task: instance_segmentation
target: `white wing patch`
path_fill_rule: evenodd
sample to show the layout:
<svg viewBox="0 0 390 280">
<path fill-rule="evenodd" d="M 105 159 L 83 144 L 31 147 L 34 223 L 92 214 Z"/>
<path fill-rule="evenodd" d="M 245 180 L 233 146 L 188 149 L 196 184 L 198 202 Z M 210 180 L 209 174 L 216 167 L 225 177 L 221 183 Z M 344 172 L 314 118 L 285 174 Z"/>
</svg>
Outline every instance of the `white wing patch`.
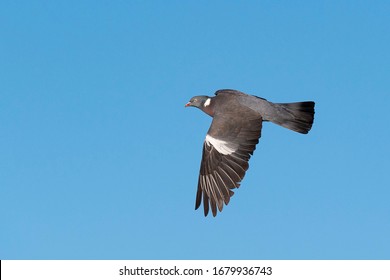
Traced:
<svg viewBox="0 0 390 280">
<path fill-rule="evenodd" d="M 209 106 L 211 102 L 211 98 L 209 98 L 205 101 L 204 106 L 205 107 Z"/>
<path fill-rule="evenodd" d="M 233 153 L 237 150 L 238 146 L 238 145 L 233 143 L 229 143 L 225 141 L 214 138 L 207 134 L 206 137 L 205 141 L 209 146 L 212 145 L 220 154 L 229 155 Z"/>
</svg>

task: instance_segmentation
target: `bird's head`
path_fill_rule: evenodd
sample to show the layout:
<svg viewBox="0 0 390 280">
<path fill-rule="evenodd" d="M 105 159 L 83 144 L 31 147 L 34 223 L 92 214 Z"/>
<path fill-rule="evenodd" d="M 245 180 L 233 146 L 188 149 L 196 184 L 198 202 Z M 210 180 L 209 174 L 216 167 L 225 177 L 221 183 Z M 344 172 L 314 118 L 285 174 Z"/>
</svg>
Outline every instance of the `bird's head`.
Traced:
<svg viewBox="0 0 390 280">
<path fill-rule="evenodd" d="M 195 96 L 191 98 L 189 102 L 185 104 L 185 107 L 196 107 L 203 110 L 206 107 L 210 105 L 211 99 L 210 97 L 206 96 Z"/>
</svg>

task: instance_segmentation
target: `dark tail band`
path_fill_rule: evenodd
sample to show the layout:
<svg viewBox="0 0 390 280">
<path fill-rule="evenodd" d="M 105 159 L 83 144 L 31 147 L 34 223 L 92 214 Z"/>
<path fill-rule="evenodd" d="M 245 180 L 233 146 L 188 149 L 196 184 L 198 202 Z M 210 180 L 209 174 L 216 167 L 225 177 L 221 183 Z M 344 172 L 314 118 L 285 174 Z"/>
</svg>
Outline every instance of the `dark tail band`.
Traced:
<svg viewBox="0 0 390 280">
<path fill-rule="evenodd" d="M 292 130 L 303 134 L 307 134 L 310 130 L 312 126 L 314 119 L 315 109 L 314 111 L 315 103 L 312 101 L 305 101 L 307 102 L 285 103 L 277 103 L 276 105 L 281 107 L 281 111 L 285 111 L 284 112 L 281 117 L 273 120 L 272 121 L 282 126 Z"/>
</svg>

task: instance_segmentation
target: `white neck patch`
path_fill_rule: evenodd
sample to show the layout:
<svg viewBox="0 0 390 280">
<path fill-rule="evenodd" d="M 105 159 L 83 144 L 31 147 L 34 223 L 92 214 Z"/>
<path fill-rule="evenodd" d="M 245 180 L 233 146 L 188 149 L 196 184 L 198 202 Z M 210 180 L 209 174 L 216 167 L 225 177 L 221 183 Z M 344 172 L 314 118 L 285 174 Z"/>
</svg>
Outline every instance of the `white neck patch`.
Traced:
<svg viewBox="0 0 390 280">
<path fill-rule="evenodd" d="M 209 106 L 211 102 L 211 98 L 209 98 L 205 101 L 204 106 L 205 107 Z"/>
<path fill-rule="evenodd" d="M 205 141 L 209 146 L 211 145 L 220 153 L 224 155 L 229 155 L 233 153 L 237 150 L 238 146 L 238 145 L 233 143 L 229 143 L 225 141 L 214 138 L 207 134 L 206 137 Z"/>
</svg>

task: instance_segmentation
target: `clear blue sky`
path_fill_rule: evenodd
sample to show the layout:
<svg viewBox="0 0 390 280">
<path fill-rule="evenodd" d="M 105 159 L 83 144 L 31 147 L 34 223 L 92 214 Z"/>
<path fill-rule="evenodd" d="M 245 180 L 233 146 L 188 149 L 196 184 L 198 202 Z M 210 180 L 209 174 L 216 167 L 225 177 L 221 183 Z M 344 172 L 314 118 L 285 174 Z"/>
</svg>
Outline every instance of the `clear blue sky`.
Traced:
<svg viewBox="0 0 390 280">
<path fill-rule="evenodd" d="M 390 116 L 390 3 L 386 1 L 6 1 L 0 1 L 0 210 L 1 214 L 0 259 L 390 259 Z M 191 96 L 203 94 L 211 95 L 220 88 L 233 88 L 278 102 L 316 100 L 316 114 L 313 129 L 308 135 L 301 135 L 269 123 L 264 125 L 262 136 L 245 179 L 228 206 L 216 218 L 203 216 L 202 210 L 194 211 L 196 188 L 203 141 L 212 119 L 197 109 L 183 107 Z"/>
</svg>

